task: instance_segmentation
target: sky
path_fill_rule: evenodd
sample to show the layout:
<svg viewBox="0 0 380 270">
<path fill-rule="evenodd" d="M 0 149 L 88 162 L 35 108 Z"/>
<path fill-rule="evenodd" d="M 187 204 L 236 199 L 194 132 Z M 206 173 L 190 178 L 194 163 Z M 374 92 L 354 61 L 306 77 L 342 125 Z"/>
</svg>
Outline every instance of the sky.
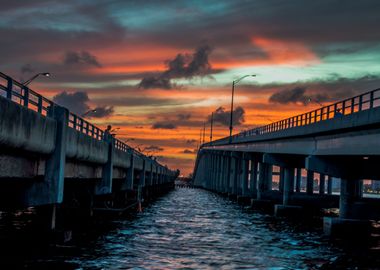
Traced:
<svg viewBox="0 0 380 270">
<path fill-rule="evenodd" d="M 206 123 L 206 143 L 210 138 L 210 114 L 214 114 L 214 140 L 228 135 L 232 81 L 249 74 L 257 75 L 243 79 L 235 88 L 234 133 L 253 128 L 314 109 L 326 104 L 380 87 L 380 2 L 376 0 L 323 0 L 315 1 L 293 0 L 265 0 L 234 1 L 230 0 L 178 1 L 71 0 L 66 1 L 42 0 L 0 0 L 0 71 L 22 82 L 39 72 L 51 72 L 50 78 L 40 77 L 30 84 L 31 88 L 80 115 L 96 108 L 85 117 L 103 129 L 109 124 L 116 129 L 116 137 L 145 152 L 157 156 L 160 162 L 187 175 L 192 172 L 201 131 Z"/>
</svg>

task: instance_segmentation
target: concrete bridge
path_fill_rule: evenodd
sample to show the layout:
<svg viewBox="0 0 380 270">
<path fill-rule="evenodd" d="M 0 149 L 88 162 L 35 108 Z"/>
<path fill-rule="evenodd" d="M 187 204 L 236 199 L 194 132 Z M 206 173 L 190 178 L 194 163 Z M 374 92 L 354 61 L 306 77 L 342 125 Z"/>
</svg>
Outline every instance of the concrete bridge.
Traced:
<svg viewBox="0 0 380 270">
<path fill-rule="evenodd" d="M 127 200 L 140 200 L 147 199 L 162 192 L 174 187 L 174 181 L 180 172 L 171 170 L 149 157 L 142 154 L 116 138 L 80 117 L 72 113 L 68 109 L 61 107 L 4 74 L 0 72 L 0 208 L 17 208 L 47 205 L 58 205 L 66 201 L 78 201 L 91 207 L 97 199 L 106 200 L 108 204 L 123 206 Z"/>
<path fill-rule="evenodd" d="M 372 91 L 299 115 L 202 145 L 197 156 L 193 180 L 195 185 L 220 193 L 225 194 L 242 202 L 251 200 L 252 206 L 273 205 L 275 216 L 305 214 L 305 209 L 339 207 L 339 218 L 324 218 L 324 229 L 327 234 L 350 232 L 354 228 L 359 228 L 362 233 L 369 232 L 369 220 L 380 220 L 380 199 L 363 198 L 362 185 L 364 180 L 380 180 L 380 88 Z M 339 195 L 333 195 L 333 180 L 340 179 Z M 302 191 L 301 180 L 306 179 L 306 188 Z M 274 190 L 274 183 L 279 187 Z"/>
</svg>

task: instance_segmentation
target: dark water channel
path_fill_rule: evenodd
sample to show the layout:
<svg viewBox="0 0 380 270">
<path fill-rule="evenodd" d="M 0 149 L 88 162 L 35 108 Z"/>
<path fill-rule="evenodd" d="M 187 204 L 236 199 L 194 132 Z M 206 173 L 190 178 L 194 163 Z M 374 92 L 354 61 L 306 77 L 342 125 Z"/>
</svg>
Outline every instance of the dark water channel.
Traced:
<svg viewBox="0 0 380 270">
<path fill-rule="evenodd" d="M 13 217 L 12 230 L 5 217 L 0 218 L 1 234 L 1 269 L 163 269 L 377 269 L 380 265 L 379 253 L 376 248 L 354 246 L 348 249 L 329 242 L 321 237 L 321 228 L 300 222 L 275 219 L 269 215 L 248 210 L 222 197 L 203 190 L 179 188 L 166 195 L 144 209 L 143 213 L 117 220 L 103 222 L 95 234 L 89 233 L 79 241 L 60 246 L 55 246 L 37 237 L 29 239 L 23 236 L 33 234 L 32 230 L 26 233 L 27 224 L 15 222 Z"/>
</svg>

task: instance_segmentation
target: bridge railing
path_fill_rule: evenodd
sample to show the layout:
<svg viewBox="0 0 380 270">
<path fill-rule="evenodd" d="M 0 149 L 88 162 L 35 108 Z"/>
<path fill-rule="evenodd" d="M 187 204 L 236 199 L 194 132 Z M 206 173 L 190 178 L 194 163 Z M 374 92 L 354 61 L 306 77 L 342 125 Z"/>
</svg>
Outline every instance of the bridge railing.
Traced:
<svg viewBox="0 0 380 270">
<path fill-rule="evenodd" d="M 48 115 L 49 108 L 57 104 L 32 90 L 30 88 L 15 80 L 5 74 L 0 72 L 0 95 L 20 105 L 46 116 Z M 104 131 L 98 127 L 90 123 L 76 114 L 69 112 L 68 126 L 88 136 L 100 141 L 104 139 Z M 144 155 L 120 140 L 115 138 L 115 148 L 125 152 L 131 152 L 138 156 L 145 157 Z"/>
<path fill-rule="evenodd" d="M 380 88 L 374 90 L 349 98 L 336 102 L 336 103 L 321 107 L 312 111 L 308 112 L 285 119 L 263 126 L 249 130 L 241 132 L 232 136 L 232 141 L 235 139 L 258 135 L 266 134 L 296 127 L 305 126 L 330 119 L 336 118 L 362 111 L 371 109 L 376 107 L 380 107 Z M 212 142 L 213 143 L 229 140 L 229 136 Z"/>
<path fill-rule="evenodd" d="M 27 107 L 40 113 L 46 116 L 49 108 L 53 103 L 53 102 L 35 92 L 26 86 L 14 80 L 10 77 L 0 72 L 0 95 L 5 97 L 23 106 Z"/>
</svg>

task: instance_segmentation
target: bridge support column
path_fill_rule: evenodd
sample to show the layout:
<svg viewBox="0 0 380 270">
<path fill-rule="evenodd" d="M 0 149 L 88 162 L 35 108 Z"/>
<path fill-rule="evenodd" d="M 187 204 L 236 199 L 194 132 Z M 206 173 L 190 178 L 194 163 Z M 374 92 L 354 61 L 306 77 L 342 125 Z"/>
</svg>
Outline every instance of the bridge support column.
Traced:
<svg viewBox="0 0 380 270">
<path fill-rule="evenodd" d="M 153 177 L 154 179 L 153 173 L 153 169 L 154 165 L 153 167 L 153 162 L 150 162 L 149 174 L 148 181 L 148 185 L 151 186 L 153 185 Z"/>
<path fill-rule="evenodd" d="M 217 173 L 217 155 L 214 153 L 212 156 L 212 175 L 211 188 L 215 193 L 216 189 Z"/>
<path fill-rule="evenodd" d="M 234 155 L 234 153 L 231 153 L 230 160 L 230 176 L 229 180 L 230 184 L 230 190 L 229 197 L 231 198 L 235 198 L 237 193 L 237 177 L 238 163 L 237 159 Z"/>
<path fill-rule="evenodd" d="M 258 168 L 258 163 L 257 158 L 253 156 L 251 159 L 251 163 L 250 178 L 250 195 L 252 198 L 256 198 L 257 194 L 257 186 Z"/>
<path fill-rule="evenodd" d="M 114 139 L 111 134 L 109 134 L 105 133 L 104 141 L 106 141 L 108 148 L 108 156 L 106 164 L 103 165 L 102 170 L 102 178 L 100 183 L 97 183 L 95 191 L 96 196 L 97 195 L 101 195 L 113 193 L 112 192 L 113 169 L 113 161 L 114 143 Z"/>
<path fill-rule="evenodd" d="M 288 216 L 299 217 L 303 209 L 301 206 L 290 205 L 291 197 L 294 192 L 294 188 L 295 170 L 294 168 L 286 167 L 283 168 L 284 174 L 284 181 L 283 200 L 283 204 L 281 205 L 275 205 L 275 209 L 274 210 L 275 216 L 279 217 L 282 216 Z"/>
<path fill-rule="evenodd" d="M 301 168 L 297 168 L 296 171 L 296 191 L 298 194 L 301 190 L 301 184 L 302 174 L 302 170 Z"/>
<path fill-rule="evenodd" d="M 243 162 L 243 154 L 241 154 L 239 153 L 236 159 L 236 194 L 237 198 L 241 196 L 242 196 L 242 180 Z"/>
<path fill-rule="evenodd" d="M 223 182 L 224 180 L 223 187 L 223 192 L 228 195 L 228 194 L 230 191 L 230 182 L 229 184 L 231 166 L 230 157 L 228 156 L 228 152 L 227 154 L 225 153 L 223 157 L 224 159 L 224 175 Z"/>
<path fill-rule="evenodd" d="M 241 175 L 240 180 L 241 178 L 240 184 L 241 182 L 241 193 L 239 197 L 238 198 L 238 203 L 245 204 L 249 204 L 250 202 L 250 196 L 248 184 L 249 184 L 248 178 L 249 176 L 249 159 L 247 159 L 248 155 L 243 153 L 240 161 L 241 167 Z"/>
<path fill-rule="evenodd" d="M 249 160 L 245 159 L 243 159 L 242 170 L 242 195 L 245 196 L 249 196 L 248 184 L 248 180 L 249 164 Z"/>
<path fill-rule="evenodd" d="M 206 184 L 206 189 L 210 190 L 210 184 L 212 177 L 212 156 L 209 152 L 206 157 L 206 168 L 207 176 L 205 184 Z"/>
<path fill-rule="evenodd" d="M 332 194 L 332 184 L 333 180 L 331 176 L 328 176 L 327 183 L 327 194 L 330 195 Z"/>
<path fill-rule="evenodd" d="M 124 190 L 133 190 L 134 182 L 134 157 L 133 153 L 131 153 L 130 160 L 130 166 L 127 170 L 126 178 L 124 182 L 123 189 Z"/>
<path fill-rule="evenodd" d="M 212 156 L 209 152 L 207 155 L 206 164 L 207 177 L 206 182 L 206 189 L 210 190 L 210 185 L 211 187 L 210 183 L 212 178 Z"/>
<path fill-rule="evenodd" d="M 258 179 L 257 194 L 255 199 L 251 199 L 251 206 L 252 208 L 256 208 L 268 210 L 273 210 L 273 203 L 269 200 L 265 198 L 265 193 L 266 193 L 272 189 L 272 172 L 273 166 L 270 164 L 262 162 L 259 162 L 258 165 L 259 170 L 258 175 Z"/>
<path fill-rule="evenodd" d="M 25 205 L 30 206 L 36 206 L 50 204 L 57 204 L 62 203 L 64 194 L 64 180 L 66 157 L 66 143 L 68 123 L 69 111 L 65 108 L 55 105 L 49 110 L 49 116 L 55 119 L 57 124 L 56 129 L 55 148 L 53 152 L 46 161 L 44 179 L 45 180 L 33 183 L 29 189 L 27 189 L 25 196 Z"/>
<path fill-rule="evenodd" d="M 265 163 L 259 163 L 259 178 L 257 194 L 257 199 L 262 201 L 264 193 L 272 189 L 272 165 Z"/>
<path fill-rule="evenodd" d="M 142 203 L 144 198 L 143 197 L 143 189 L 145 188 L 146 182 L 146 161 L 147 160 L 143 159 L 143 167 L 141 171 L 140 170 L 140 174 L 138 186 L 138 195 L 137 199 L 139 204 L 141 204 Z"/>
<path fill-rule="evenodd" d="M 313 188 L 314 190 L 314 172 L 310 170 L 307 170 L 307 179 L 306 188 L 306 192 L 308 195 L 312 195 L 314 191 Z"/>
<path fill-rule="evenodd" d="M 218 167 L 217 185 L 217 190 L 220 194 L 223 190 L 222 191 L 223 186 L 223 165 L 224 167 L 223 161 L 223 157 L 222 155 L 218 155 L 218 163 L 217 169 Z"/>
<path fill-rule="evenodd" d="M 213 177 L 212 188 L 214 192 L 217 192 L 218 173 L 219 168 L 218 167 L 218 155 L 216 154 L 212 155 L 214 156 L 213 161 Z"/>
<path fill-rule="evenodd" d="M 290 200 L 290 196 L 293 194 L 294 190 L 294 168 L 289 168 L 285 167 L 284 169 L 283 167 L 284 175 L 284 182 L 283 201 L 283 205 L 288 205 Z"/>
<path fill-rule="evenodd" d="M 284 167 L 280 167 L 279 176 L 279 180 L 278 187 L 280 192 L 283 193 L 284 191 L 284 179 L 285 169 Z"/>
<path fill-rule="evenodd" d="M 340 192 L 339 213 L 339 217 L 345 219 L 356 219 L 360 215 L 355 207 L 355 203 L 361 196 L 360 180 L 354 179 L 341 179 Z"/>
<path fill-rule="evenodd" d="M 341 237 L 350 239 L 357 238 L 361 239 L 370 235 L 371 227 L 371 222 L 369 221 L 372 212 L 366 203 L 360 200 L 361 194 L 361 182 L 359 179 L 364 177 L 370 173 L 374 176 L 378 175 L 377 170 L 370 171 L 372 167 L 367 166 L 366 161 L 360 158 L 354 159 L 351 157 L 327 157 L 309 156 L 306 160 L 306 168 L 321 173 L 341 178 L 341 183 L 340 187 L 341 191 L 339 203 L 339 218 L 324 217 L 324 233 L 333 237 Z"/>
<path fill-rule="evenodd" d="M 324 231 L 327 235 L 335 237 L 341 237 L 358 238 L 362 239 L 371 235 L 371 223 L 365 215 L 368 214 L 365 210 L 363 212 L 363 206 L 359 201 L 361 194 L 361 181 L 357 179 L 341 179 L 340 191 L 339 214 L 339 218 L 324 217 Z M 355 235 L 351 233 L 355 231 Z"/>
<path fill-rule="evenodd" d="M 319 185 L 319 194 L 325 194 L 325 176 L 324 174 L 320 174 Z"/>
<path fill-rule="evenodd" d="M 159 183 L 159 174 L 160 170 L 158 166 L 156 166 L 156 168 L 154 178 L 154 184 L 156 191 Z"/>
<path fill-rule="evenodd" d="M 206 181 L 206 187 L 209 191 L 211 189 L 212 173 L 212 154 L 208 154 L 207 157 L 207 169 L 208 175 Z"/>
</svg>

